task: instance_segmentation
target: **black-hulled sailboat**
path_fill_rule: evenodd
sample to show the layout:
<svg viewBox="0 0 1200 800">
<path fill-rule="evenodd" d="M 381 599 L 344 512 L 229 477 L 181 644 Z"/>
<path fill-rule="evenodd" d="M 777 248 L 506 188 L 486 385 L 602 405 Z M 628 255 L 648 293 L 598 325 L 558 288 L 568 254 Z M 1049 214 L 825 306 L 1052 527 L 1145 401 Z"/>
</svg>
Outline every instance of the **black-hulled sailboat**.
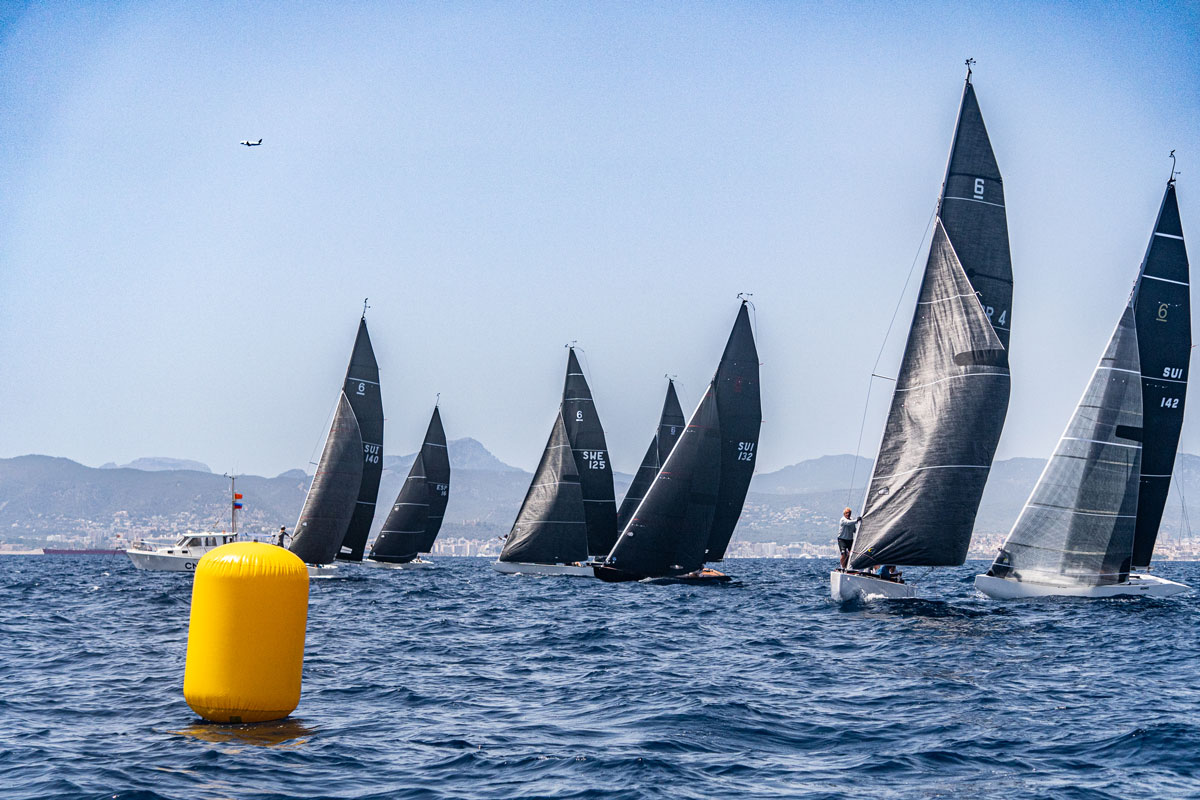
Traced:
<svg viewBox="0 0 1200 800">
<path fill-rule="evenodd" d="M 422 568 L 432 566 L 433 562 L 420 558 L 420 554 L 430 552 L 442 524 L 448 501 L 451 472 L 446 440 L 439 409 L 435 406 L 423 443 L 413 462 L 407 477 L 371 550 L 367 563 L 392 568 Z"/>
<path fill-rule="evenodd" d="M 337 559 L 361 560 L 373 514 L 382 466 L 383 416 L 377 366 L 366 327 L 365 313 L 360 322 L 348 370 L 313 483 L 310 487 L 289 548 L 308 564 L 311 575 L 333 574 L 332 562 Z"/>
<path fill-rule="evenodd" d="M 743 300 L 715 375 L 701 401 L 602 565 L 595 566 L 595 576 L 609 582 L 640 580 L 698 583 L 729 581 L 728 575 L 704 567 L 704 563 L 722 560 L 744 503 L 757 455 L 761 413 L 758 358 L 748 312 L 748 304 Z"/>
<path fill-rule="evenodd" d="M 556 415 L 551 433 L 522 505 L 499 558 L 492 566 L 499 572 L 513 574 L 565 575 L 591 577 L 591 569 L 583 564 L 588 559 L 588 527 L 580 475 L 567 433 L 567 428 L 561 409 Z"/>
<path fill-rule="evenodd" d="M 612 471 L 604 433 L 589 387 L 573 346 L 568 345 L 568 359 L 562 399 L 551 436 L 527 495 L 500 557 L 492 567 L 506 573 L 591 576 L 591 569 L 584 564 L 589 557 L 606 555 L 616 538 L 616 510 Z M 578 487 L 584 534 L 582 555 L 577 546 L 578 523 L 574 499 Z M 570 452 L 570 465 L 562 461 L 562 452 Z"/>
<path fill-rule="evenodd" d="M 619 507 L 617 517 L 617 531 L 623 530 L 684 430 L 686 423 L 675 388 L 673 379 L 668 378 L 668 386 L 658 426 L 641 463 Z"/>
<path fill-rule="evenodd" d="M 846 570 L 831 572 L 831 595 L 839 601 L 868 596 L 913 597 L 912 585 L 879 577 L 873 571 L 885 565 L 954 566 L 965 562 L 974 521 L 1006 415 L 1010 390 L 1007 344 L 1011 325 L 1012 275 L 1002 181 L 972 84 L 970 62 L 925 270 L 883 436 L 868 487 L 861 521 Z"/>
<path fill-rule="evenodd" d="M 1174 168 L 1129 301 L 1084 394 L 1043 473 L 988 573 L 976 577 L 976 588 L 993 598 L 1006 599 L 1051 596 L 1105 597 L 1118 596 L 1167 596 L 1187 590 L 1187 586 L 1144 572 L 1149 566 L 1171 479 L 1183 419 L 1191 346 L 1189 269 L 1175 192 Z"/>
</svg>

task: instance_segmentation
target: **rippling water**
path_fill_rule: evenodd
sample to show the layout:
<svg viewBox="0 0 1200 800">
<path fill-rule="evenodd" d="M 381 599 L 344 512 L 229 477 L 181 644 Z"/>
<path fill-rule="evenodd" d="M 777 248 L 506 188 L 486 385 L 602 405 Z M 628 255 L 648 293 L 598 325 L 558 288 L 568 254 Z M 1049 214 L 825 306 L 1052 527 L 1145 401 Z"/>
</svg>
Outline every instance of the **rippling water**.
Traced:
<svg viewBox="0 0 1200 800">
<path fill-rule="evenodd" d="M 829 561 L 745 560 L 726 562 L 738 581 L 726 586 L 670 587 L 495 575 L 483 559 L 439 559 L 437 569 L 403 572 L 346 567 L 347 578 L 312 583 L 302 700 L 292 719 L 252 727 L 201 724 L 182 700 L 182 682 L 191 581 L 188 575 L 138 572 L 119 557 L 0 557 L 0 796 L 17 798 L 530 797 L 1081 798 L 1200 797 L 1199 598 L 998 603 L 977 598 L 970 584 L 976 567 L 940 571 L 920 584 L 928 600 L 841 607 L 827 599 Z M 1163 564 L 1160 574 L 1200 586 L 1200 564 Z"/>
</svg>

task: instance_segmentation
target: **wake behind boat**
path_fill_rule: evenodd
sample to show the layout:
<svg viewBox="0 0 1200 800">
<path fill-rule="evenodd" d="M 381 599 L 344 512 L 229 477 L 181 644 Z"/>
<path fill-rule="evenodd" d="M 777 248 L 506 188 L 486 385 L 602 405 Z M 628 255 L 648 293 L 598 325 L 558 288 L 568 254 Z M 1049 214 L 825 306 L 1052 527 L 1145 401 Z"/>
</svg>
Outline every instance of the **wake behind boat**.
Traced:
<svg viewBox="0 0 1200 800">
<path fill-rule="evenodd" d="M 867 489 L 862 517 L 848 560 L 849 572 L 834 570 L 830 577 L 830 595 L 841 602 L 869 597 L 899 598 L 916 596 L 912 586 L 868 574 L 887 565 L 958 566 L 965 560 L 976 515 L 1006 415 L 1010 390 L 1007 346 L 1011 322 L 1012 275 L 1002 181 L 974 91 L 970 62 L 925 270 L 882 439 Z"/>
<path fill-rule="evenodd" d="M 1148 568 L 1162 516 L 1181 431 L 1191 347 L 1189 270 L 1176 198 L 1173 169 L 1132 294 L 1103 355 L 1055 451 L 988 573 L 976 577 L 976 588 L 991 598 L 1171 596 L 1190 587 L 1133 569 Z"/>
</svg>

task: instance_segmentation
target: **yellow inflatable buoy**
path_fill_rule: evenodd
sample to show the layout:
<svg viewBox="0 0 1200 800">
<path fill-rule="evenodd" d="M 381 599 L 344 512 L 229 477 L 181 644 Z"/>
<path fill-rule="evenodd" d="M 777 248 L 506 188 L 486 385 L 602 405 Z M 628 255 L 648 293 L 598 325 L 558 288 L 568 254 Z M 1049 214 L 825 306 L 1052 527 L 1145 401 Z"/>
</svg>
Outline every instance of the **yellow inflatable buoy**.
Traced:
<svg viewBox="0 0 1200 800">
<path fill-rule="evenodd" d="M 302 560 L 284 548 L 257 542 L 235 542 L 214 549 L 200 559 L 195 570 L 183 691 L 187 704 L 206 721 L 222 723 L 248 723 L 281 719 L 289 715 L 299 703 L 309 586 L 308 572 Z"/>
</svg>

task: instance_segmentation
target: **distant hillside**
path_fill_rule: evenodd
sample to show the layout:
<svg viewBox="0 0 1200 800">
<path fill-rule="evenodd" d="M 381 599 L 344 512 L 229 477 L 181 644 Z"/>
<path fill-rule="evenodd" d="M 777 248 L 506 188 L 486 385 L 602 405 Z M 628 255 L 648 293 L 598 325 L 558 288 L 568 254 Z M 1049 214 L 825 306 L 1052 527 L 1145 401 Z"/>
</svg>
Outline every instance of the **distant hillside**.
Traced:
<svg viewBox="0 0 1200 800">
<path fill-rule="evenodd" d="M 63 458 L 25 456 L 0 460 L 0 541 L 38 546 L 53 534 L 104 538 L 118 533 L 127 538 L 171 535 L 187 529 L 224 529 L 229 515 L 228 480 L 204 469 L 150 470 L 133 467 L 93 469 Z M 871 460 L 843 455 L 808 460 L 776 471 L 755 476 L 736 535 L 738 540 L 828 543 L 835 534 L 836 520 L 847 503 L 859 512 Z M 458 439 L 449 445 L 453 470 L 450 498 L 443 530 L 446 535 L 482 540 L 508 533 L 532 475 L 500 461 L 475 439 Z M 300 470 L 290 470 L 274 478 L 242 476 L 237 489 L 246 495 L 242 529 L 265 534 L 295 523 L 311 478 Z M 1040 459 L 1016 458 L 995 463 L 977 518 L 976 531 L 981 534 L 1003 534 L 1011 527 L 1044 465 Z M 374 529 L 377 533 L 405 478 L 414 456 L 386 457 Z M 1175 470 L 1189 499 L 1200 503 L 1200 457 L 1181 454 Z M 1183 517 L 1176 485 L 1168 501 L 1162 529 L 1171 536 L 1179 530 Z M 618 473 L 614 478 L 618 503 L 628 487 L 630 476 Z M 1200 520 L 1200 506 L 1188 505 L 1188 514 Z M 855 475 L 855 490 L 848 491 L 852 471 Z M 147 459 L 165 464 L 173 459 Z"/>
<path fill-rule="evenodd" d="M 210 466 L 197 461 L 165 457 L 142 457 L 123 465 L 118 465 L 112 462 L 101 465 L 100 469 L 134 469 L 146 471 L 162 471 L 185 470 L 204 472 L 211 472 Z"/>
</svg>

